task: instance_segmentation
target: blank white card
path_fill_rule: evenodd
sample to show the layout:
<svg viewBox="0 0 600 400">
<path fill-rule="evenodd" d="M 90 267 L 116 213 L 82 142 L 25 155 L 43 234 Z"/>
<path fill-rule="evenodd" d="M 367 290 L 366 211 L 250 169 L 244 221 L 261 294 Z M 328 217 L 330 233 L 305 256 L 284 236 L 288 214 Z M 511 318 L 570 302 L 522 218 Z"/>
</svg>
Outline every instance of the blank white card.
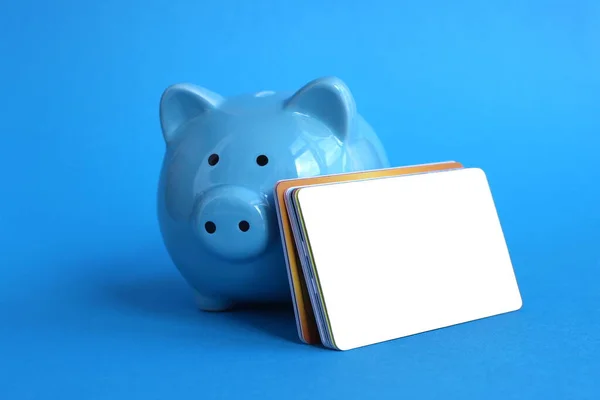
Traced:
<svg viewBox="0 0 600 400">
<path fill-rule="evenodd" d="M 474 168 L 305 187 L 298 192 L 298 199 L 313 257 L 318 282 L 336 347 L 342 351 L 517 310 L 521 307 L 522 301 L 501 226 L 486 176 L 482 170 Z"/>
</svg>

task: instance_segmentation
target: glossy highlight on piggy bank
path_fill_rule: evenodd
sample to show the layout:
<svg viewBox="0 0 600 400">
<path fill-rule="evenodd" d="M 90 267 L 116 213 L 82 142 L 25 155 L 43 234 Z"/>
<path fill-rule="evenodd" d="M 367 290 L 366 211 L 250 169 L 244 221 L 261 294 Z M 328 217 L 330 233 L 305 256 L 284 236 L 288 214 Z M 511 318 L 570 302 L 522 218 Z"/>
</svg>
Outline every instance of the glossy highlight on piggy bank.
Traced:
<svg viewBox="0 0 600 400">
<path fill-rule="evenodd" d="M 160 122 L 166 147 L 158 186 L 158 220 L 164 243 L 175 266 L 194 291 L 199 309 L 209 311 L 221 311 L 230 309 L 241 303 L 266 303 L 291 301 L 291 297 L 273 195 L 274 185 L 279 180 L 390 167 L 385 151 L 375 132 L 357 111 L 356 103 L 348 87 L 338 78 L 326 77 L 311 81 L 296 91 L 284 92 L 266 91 L 227 98 L 209 90 L 192 84 L 175 84 L 165 90 L 160 100 Z"/>
</svg>

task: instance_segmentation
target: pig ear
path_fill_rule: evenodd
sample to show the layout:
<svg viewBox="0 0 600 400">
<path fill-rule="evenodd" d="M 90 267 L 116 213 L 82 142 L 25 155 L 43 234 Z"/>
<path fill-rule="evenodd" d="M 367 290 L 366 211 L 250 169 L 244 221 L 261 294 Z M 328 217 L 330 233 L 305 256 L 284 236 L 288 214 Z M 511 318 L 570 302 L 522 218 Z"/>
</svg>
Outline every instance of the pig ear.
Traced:
<svg viewBox="0 0 600 400">
<path fill-rule="evenodd" d="M 163 136 L 166 143 L 169 143 L 173 138 L 175 133 L 181 125 L 190 119 L 210 111 L 218 107 L 223 100 L 221 96 L 204 88 L 189 84 L 174 84 L 169 87 L 163 92 L 160 102 L 160 120 Z"/>
<path fill-rule="evenodd" d="M 356 106 L 352 95 L 349 89 L 344 82 L 337 78 L 333 77 L 327 77 L 314 80 L 305 85 L 289 98 L 287 100 L 284 106 L 286 109 L 313 117 L 319 120 L 325 124 L 342 140 L 346 138 L 356 111 Z"/>
</svg>

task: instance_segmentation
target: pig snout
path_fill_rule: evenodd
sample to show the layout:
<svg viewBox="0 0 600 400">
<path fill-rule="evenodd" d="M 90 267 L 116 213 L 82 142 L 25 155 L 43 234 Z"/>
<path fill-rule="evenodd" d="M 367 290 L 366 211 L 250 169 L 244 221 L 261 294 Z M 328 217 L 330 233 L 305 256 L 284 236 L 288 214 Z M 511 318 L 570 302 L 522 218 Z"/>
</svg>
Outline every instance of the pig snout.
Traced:
<svg viewBox="0 0 600 400">
<path fill-rule="evenodd" d="M 266 197 L 244 187 L 232 186 L 221 186 L 209 190 L 202 195 L 197 205 L 194 222 L 196 233 L 205 246 L 218 256 L 229 259 L 246 259 L 260 255 L 267 247 L 273 226 L 269 213 L 269 207 Z"/>
</svg>

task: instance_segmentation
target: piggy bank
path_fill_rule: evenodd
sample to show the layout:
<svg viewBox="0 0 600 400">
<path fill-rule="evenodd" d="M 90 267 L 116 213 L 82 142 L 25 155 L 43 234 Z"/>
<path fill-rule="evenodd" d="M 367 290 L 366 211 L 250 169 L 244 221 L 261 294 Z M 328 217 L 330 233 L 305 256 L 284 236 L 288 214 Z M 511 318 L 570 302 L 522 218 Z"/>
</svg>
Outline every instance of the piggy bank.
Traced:
<svg viewBox="0 0 600 400">
<path fill-rule="evenodd" d="M 287 92 L 264 91 L 256 93 L 227 97 L 192 84 L 176 84 L 166 88 L 160 99 L 160 120 L 165 149 L 158 186 L 158 220 L 165 247 L 176 268 L 195 293 L 198 307 L 206 311 L 224 311 L 239 304 L 291 302 L 291 295 L 274 202 L 274 186 L 278 180 L 389 167 L 383 146 L 373 130 L 357 111 L 355 101 L 348 87 L 338 78 L 326 77 L 312 81 L 295 91 Z"/>
</svg>

